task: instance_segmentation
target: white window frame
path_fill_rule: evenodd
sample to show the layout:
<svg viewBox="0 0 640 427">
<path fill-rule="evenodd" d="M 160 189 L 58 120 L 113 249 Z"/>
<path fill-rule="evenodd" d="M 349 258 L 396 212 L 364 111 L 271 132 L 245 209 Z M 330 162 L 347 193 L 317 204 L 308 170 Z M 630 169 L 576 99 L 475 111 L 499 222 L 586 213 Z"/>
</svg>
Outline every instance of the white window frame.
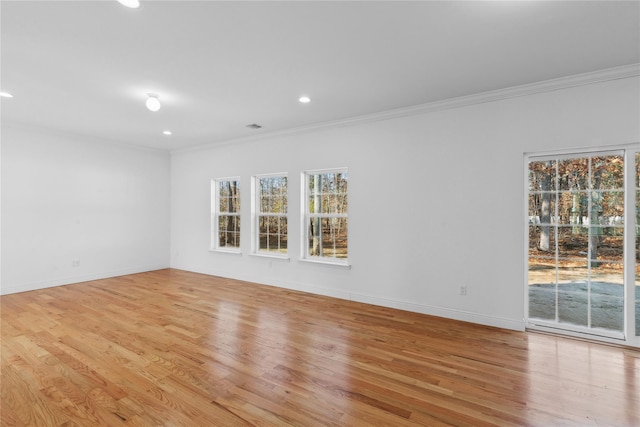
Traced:
<svg viewBox="0 0 640 427">
<path fill-rule="evenodd" d="M 242 235 L 241 218 L 241 205 L 239 210 L 236 212 L 220 211 L 220 184 L 223 182 L 231 182 L 235 181 L 241 198 L 241 182 L 240 177 L 236 176 L 232 177 L 227 177 L 212 179 L 211 184 L 211 191 L 212 195 L 211 200 L 211 237 L 210 250 L 215 251 L 241 254 L 241 239 Z M 240 226 L 238 240 L 238 246 L 221 246 L 219 239 L 219 218 L 222 216 L 234 216 L 238 218 L 238 223 Z"/>
<path fill-rule="evenodd" d="M 284 172 L 280 173 L 271 173 L 252 176 L 252 250 L 251 254 L 253 255 L 283 259 L 289 259 L 288 245 L 289 241 L 289 234 L 288 226 L 289 222 L 288 211 L 289 189 L 289 182 L 288 173 Z M 281 252 L 279 251 L 260 250 L 260 219 L 265 217 L 277 217 L 286 219 L 287 229 L 284 231 L 287 237 L 287 249 Z M 286 191 L 287 209 L 285 213 L 269 212 L 261 212 L 261 191 L 260 180 L 269 178 L 286 178 Z M 278 237 L 282 234 L 278 232 Z"/>
<path fill-rule="evenodd" d="M 527 329 L 554 333 L 610 343 L 627 345 L 633 347 L 640 348 L 640 336 L 636 335 L 633 326 L 635 322 L 635 263 L 635 227 L 640 224 L 636 224 L 635 178 L 635 154 L 640 152 L 640 145 L 636 144 L 618 145 L 602 147 L 592 147 L 580 149 L 567 149 L 533 153 L 529 152 L 524 153 L 524 206 L 525 218 L 524 237 L 525 243 L 524 247 L 525 265 L 524 271 L 525 297 L 525 323 Z M 528 164 L 530 160 L 558 159 L 580 155 L 606 155 L 623 153 L 625 166 L 624 175 L 624 213 L 624 286 L 625 298 L 624 329 L 622 334 L 595 334 L 591 331 L 581 332 L 577 330 L 560 329 L 557 325 L 529 319 L 528 269 L 529 244 L 528 197 Z"/>
<path fill-rule="evenodd" d="M 343 173 L 347 175 L 347 182 L 349 182 L 349 175 L 348 168 L 344 167 L 336 168 L 312 170 L 303 171 L 301 174 L 301 251 L 300 261 L 342 266 L 350 268 L 349 252 L 348 250 L 349 244 L 347 236 L 347 258 L 340 258 L 328 256 L 315 256 L 309 255 L 309 247 L 310 223 L 312 218 L 346 218 L 348 223 L 348 204 L 347 207 L 347 213 L 314 213 L 310 212 L 310 205 L 309 201 L 311 194 L 309 187 L 309 180 L 311 176 L 318 175 Z M 347 201 L 349 197 L 349 187 L 347 187 Z M 347 234 L 348 232 L 348 224 L 347 226 Z"/>
</svg>

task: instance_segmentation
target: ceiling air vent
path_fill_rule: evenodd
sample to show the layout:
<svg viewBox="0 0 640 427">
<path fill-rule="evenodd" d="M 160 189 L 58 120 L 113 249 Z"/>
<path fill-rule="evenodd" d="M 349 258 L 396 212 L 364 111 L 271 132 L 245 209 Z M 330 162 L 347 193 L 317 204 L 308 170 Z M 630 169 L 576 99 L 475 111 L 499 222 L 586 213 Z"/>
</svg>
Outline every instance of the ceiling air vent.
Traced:
<svg viewBox="0 0 640 427">
<path fill-rule="evenodd" d="M 254 124 L 250 124 L 246 125 L 247 128 L 252 129 L 260 129 L 264 126 L 258 125 L 260 124 L 252 123 Z"/>
</svg>

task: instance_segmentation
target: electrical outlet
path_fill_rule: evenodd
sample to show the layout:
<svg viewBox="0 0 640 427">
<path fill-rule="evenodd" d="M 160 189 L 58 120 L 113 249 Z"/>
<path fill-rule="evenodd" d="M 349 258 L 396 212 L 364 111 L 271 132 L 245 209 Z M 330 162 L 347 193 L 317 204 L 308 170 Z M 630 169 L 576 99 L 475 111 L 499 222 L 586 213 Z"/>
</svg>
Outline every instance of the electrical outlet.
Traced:
<svg viewBox="0 0 640 427">
<path fill-rule="evenodd" d="M 462 285 L 461 287 L 460 285 L 459 294 L 462 296 L 466 296 L 467 294 L 467 287 L 466 285 Z"/>
<path fill-rule="evenodd" d="M 73 260 L 72 261 L 72 267 L 79 267 L 80 265 L 80 261 L 79 259 L 75 259 Z"/>
</svg>

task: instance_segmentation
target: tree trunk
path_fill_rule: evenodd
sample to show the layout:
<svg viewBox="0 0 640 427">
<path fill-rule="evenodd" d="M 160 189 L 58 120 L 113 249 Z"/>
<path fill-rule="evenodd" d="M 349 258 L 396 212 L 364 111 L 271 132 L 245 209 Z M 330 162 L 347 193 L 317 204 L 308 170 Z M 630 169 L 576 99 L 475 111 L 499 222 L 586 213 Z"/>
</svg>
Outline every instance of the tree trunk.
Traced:
<svg viewBox="0 0 640 427">
<path fill-rule="evenodd" d="M 602 232 L 599 215 L 602 202 L 600 193 L 595 190 L 599 190 L 602 179 L 602 169 L 598 168 L 593 174 L 593 185 L 591 195 L 591 208 L 589 224 L 590 224 L 590 238 L 589 236 L 590 261 L 591 267 L 599 267 L 599 262 L 597 261 L 598 251 L 598 245 L 601 238 Z"/>
<path fill-rule="evenodd" d="M 237 217 L 233 215 L 228 218 L 229 222 L 227 228 L 227 237 L 226 235 L 227 246 L 230 242 L 232 246 L 237 246 L 235 241 L 236 233 L 235 234 Z M 232 181 L 232 184 L 230 186 L 228 196 L 228 211 L 231 213 L 235 213 L 235 197 L 237 193 L 237 186 L 235 181 Z"/>
<path fill-rule="evenodd" d="M 551 195 L 550 191 L 551 187 L 551 174 L 545 174 L 541 182 L 541 190 L 543 191 L 541 195 L 541 210 L 540 214 L 541 230 L 539 245 L 540 250 L 548 252 L 550 251 L 550 235 L 551 229 L 550 225 L 551 219 Z M 550 162 L 546 165 L 550 167 Z"/>
<path fill-rule="evenodd" d="M 574 193 L 572 197 L 571 219 L 572 229 L 572 234 L 579 234 L 580 228 L 579 226 L 580 222 L 580 193 Z"/>
</svg>

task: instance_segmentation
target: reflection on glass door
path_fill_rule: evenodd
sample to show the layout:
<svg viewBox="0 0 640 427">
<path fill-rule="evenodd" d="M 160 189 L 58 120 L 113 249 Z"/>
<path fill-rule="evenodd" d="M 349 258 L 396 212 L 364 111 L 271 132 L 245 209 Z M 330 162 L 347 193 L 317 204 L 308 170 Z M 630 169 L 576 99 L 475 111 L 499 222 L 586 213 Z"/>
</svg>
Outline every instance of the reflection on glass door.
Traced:
<svg viewBox="0 0 640 427">
<path fill-rule="evenodd" d="M 621 336 L 624 330 L 624 153 L 590 153 L 585 155 L 530 159 L 528 170 L 529 181 L 528 202 L 528 285 L 529 321 L 553 327 L 606 336 Z"/>
</svg>

